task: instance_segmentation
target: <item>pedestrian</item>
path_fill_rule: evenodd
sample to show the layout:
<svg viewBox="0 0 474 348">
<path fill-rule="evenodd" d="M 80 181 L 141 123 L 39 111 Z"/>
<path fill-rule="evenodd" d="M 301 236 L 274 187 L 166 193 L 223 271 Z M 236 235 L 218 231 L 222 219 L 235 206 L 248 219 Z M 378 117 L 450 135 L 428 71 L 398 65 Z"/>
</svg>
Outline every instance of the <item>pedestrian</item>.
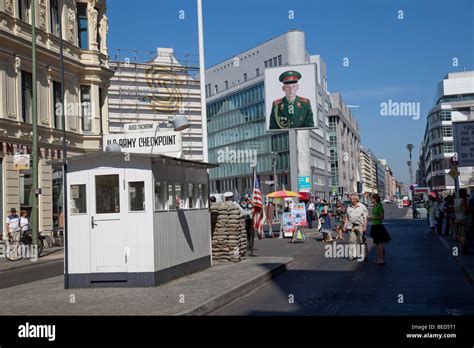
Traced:
<svg viewBox="0 0 474 348">
<path fill-rule="evenodd" d="M 349 232 L 349 242 L 350 246 L 349 251 L 349 256 L 348 260 L 351 261 L 355 260 L 357 248 L 362 249 L 362 255 L 360 255 L 364 257 L 364 262 L 368 261 L 367 255 L 367 251 L 365 233 L 367 230 L 367 223 L 368 213 L 367 209 L 364 205 L 359 202 L 359 197 L 355 195 L 352 195 L 351 200 L 351 205 L 347 208 L 346 215 L 345 223 L 347 228 Z"/>
<path fill-rule="evenodd" d="M 449 236 L 450 234 L 454 234 L 455 230 L 455 218 L 454 203 L 454 199 L 452 195 L 448 195 L 445 199 L 444 209 L 444 213 L 446 221 L 446 225 L 444 233 L 445 236 Z"/>
<path fill-rule="evenodd" d="M 284 212 L 290 212 L 290 205 L 289 201 L 286 201 L 285 204 Z"/>
<path fill-rule="evenodd" d="M 320 216 L 322 228 L 323 238 L 323 242 L 331 242 L 333 241 L 331 224 L 330 213 L 329 203 L 323 199 L 321 202 Z"/>
<path fill-rule="evenodd" d="M 20 218 L 21 217 L 16 214 L 16 210 L 15 208 L 11 208 L 10 213 L 11 214 L 7 216 L 5 223 L 5 228 L 6 234 L 4 239 L 11 241 L 12 239 L 16 240 L 18 237 L 16 234 L 21 231 L 20 222 Z"/>
<path fill-rule="evenodd" d="M 435 209 L 436 211 L 435 202 L 435 196 L 434 194 L 430 194 L 426 205 L 429 228 L 431 233 L 434 233 L 436 217 L 435 216 Z"/>
<path fill-rule="evenodd" d="M 28 215 L 26 210 L 21 210 L 20 217 L 20 224 L 21 232 L 23 233 L 28 232 L 29 228 L 29 222 Z"/>
<path fill-rule="evenodd" d="M 343 235 L 342 235 L 344 228 L 345 222 L 344 224 L 345 218 L 345 208 L 341 201 L 337 201 L 334 213 L 336 225 L 336 240 L 343 240 Z"/>
<path fill-rule="evenodd" d="M 241 201 L 239 205 L 239 210 L 240 208 L 241 213 L 245 218 L 245 227 L 247 238 L 247 250 L 253 250 L 254 236 L 254 230 L 252 222 L 252 212 L 253 206 L 250 201 L 249 195 L 245 195 Z"/>
<path fill-rule="evenodd" d="M 473 188 L 471 188 L 471 193 L 470 198 L 468 202 L 468 206 L 471 217 L 470 226 L 470 232 L 471 242 L 474 235 L 474 199 Z"/>
<path fill-rule="evenodd" d="M 469 254 L 467 247 L 469 239 L 469 226 L 468 226 L 470 218 L 469 213 L 469 208 L 467 198 L 467 189 L 463 188 L 459 190 L 459 197 L 455 201 L 455 207 L 456 223 L 458 238 L 461 248 L 462 254 L 466 255 Z"/>
<path fill-rule="evenodd" d="M 385 265 L 385 252 L 383 243 L 388 243 L 391 239 L 391 238 L 383 224 L 384 214 L 384 209 L 378 194 L 373 194 L 372 199 L 373 207 L 371 217 L 371 227 L 370 234 L 376 247 L 377 253 L 377 259 L 374 263 L 381 265 Z"/>
<path fill-rule="evenodd" d="M 437 230 L 438 235 L 442 235 L 443 226 L 444 218 L 444 199 L 441 197 L 437 197 L 437 201 L 438 207 L 437 205 L 438 212 L 436 220 Z"/>
<path fill-rule="evenodd" d="M 306 205 L 306 211 L 308 227 L 310 229 L 312 229 L 312 222 L 315 218 L 315 206 L 313 197 L 312 196 Z"/>
</svg>

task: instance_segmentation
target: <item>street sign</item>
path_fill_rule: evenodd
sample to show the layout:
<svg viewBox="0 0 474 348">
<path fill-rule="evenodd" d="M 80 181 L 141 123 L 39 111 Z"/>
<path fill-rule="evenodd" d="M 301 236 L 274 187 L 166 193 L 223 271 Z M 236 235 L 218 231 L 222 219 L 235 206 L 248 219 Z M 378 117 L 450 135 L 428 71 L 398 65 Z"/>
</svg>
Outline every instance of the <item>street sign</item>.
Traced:
<svg viewBox="0 0 474 348">
<path fill-rule="evenodd" d="M 274 181 L 272 180 L 268 181 L 263 182 L 268 185 L 273 185 L 274 183 Z"/>
<path fill-rule="evenodd" d="M 454 167 L 452 167 L 449 172 L 449 175 L 454 179 L 459 175 L 459 171 Z"/>
<path fill-rule="evenodd" d="M 30 155 L 28 154 L 15 154 L 13 157 L 13 161 L 14 169 L 19 170 L 29 170 L 30 168 Z"/>
<path fill-rule="evenodd" d="M 124 124 L 123 127 L 124 133 L 142 132 L 151 131 L 155 131 L 159 124 L 156 122 L 140 122 L 142 123 L 135 122 L 137 123 L 132 123 Z"/>
<path fill-rule="evenodd" d="M 474 166 L 474 121 L 462 121 L 458 122 L 453 122 L 453 133 L 454 147 L 456 154 L 457 152 L 458 167 L 469 167 Z"/>
<path fill-rule="evenodd" d="M 115 143 L 120 145 L 122 152 L 156 154 L 177 153 L 182 151 L 182 138 L 180 132 L 170 131 L 160 131 L 156 132 L 153 130 L 149 131 L 123 133 L 119 134 L 109 134 L 104 136 L 103 146 L 105 151 L 106 146 Z"/>
<path fill-rule="evenodd" d="M 454 166 L 458 166 L 458 155 L 457 153 L 453 153 L 455 154 L 450 158 L 450 162 L 451 166 L 456 167 Z"/>
<path fill-rule="evenodd" d="M 308 176 L 299 176 L 298 179 L 298 184 L 299 190 L 308 189 L 310 189 L 310 177 Z"/>
</svg>

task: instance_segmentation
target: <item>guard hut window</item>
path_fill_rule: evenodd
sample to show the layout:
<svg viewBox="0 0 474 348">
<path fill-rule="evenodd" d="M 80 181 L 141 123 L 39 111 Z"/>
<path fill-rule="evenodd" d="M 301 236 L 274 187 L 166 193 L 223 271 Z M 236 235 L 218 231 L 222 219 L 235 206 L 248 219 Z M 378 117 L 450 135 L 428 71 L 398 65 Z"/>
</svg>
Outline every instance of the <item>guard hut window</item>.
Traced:
<svg viewBox="0 0 474 348">
<path fill-rule="evenodd" d="M 187 202 L 186 206 L 188 209 L 195 208 L 195 203 L 197 196 L 195 190 L 195 184 L 191 183 L 188 183 L 187 185 L 188 191 L 187 198 Z"/>
<path fill-rule="evenodd" d="M 109 213 L 120 213 L 120 199 L 119 195 L 120 191 L 119 182 L 119 175 L 100 175 L 95 177 L 96 191 L 96 214 Z"/>
<path fill-rule="evenodd" d="M 169 209 L 168 208 L 167 200 L 168 198 L 167 185 L 165 181 L 155 181 L 154 187 L 155 205 L 155 211 L 160 211 Z"/>
<path fill-rule="evenodd" d="M 144 183 L 145 182 L 142 181 L 138 182 L 129 182 L 128 186 L 129 194 L 129 207 L 130 211 L 144 211 L 145 209 L 145 198 Z"/>
<path fill-rule="evenodd" d="M 69 208 L 71 212 L 71 214 L 84 214 L 87 212 L 86 209 L 86 186 L 85 184 L 81 184 L 79 185 L 70 185 L 71 202 Z"/>
</svg>

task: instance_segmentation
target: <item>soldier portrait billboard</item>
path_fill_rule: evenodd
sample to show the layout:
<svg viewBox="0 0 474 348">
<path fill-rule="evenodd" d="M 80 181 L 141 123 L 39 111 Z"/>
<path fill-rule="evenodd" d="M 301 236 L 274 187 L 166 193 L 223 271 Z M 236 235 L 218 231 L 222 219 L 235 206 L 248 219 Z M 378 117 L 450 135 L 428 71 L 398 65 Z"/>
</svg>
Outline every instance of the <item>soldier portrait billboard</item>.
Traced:
<svg viewBox="0 0 474 348">
<path fill-rule="evenodd" d="M 289 66 L 265 69 L 265 94 L 266 128 L 267 131 L 278 131 L 292 129 L 306 129 L 317 128 L 318 124 L 317 118 L 316 91 L 316 73 L 314 64 L 306 64 L 304 65 Z"/>
</svg>

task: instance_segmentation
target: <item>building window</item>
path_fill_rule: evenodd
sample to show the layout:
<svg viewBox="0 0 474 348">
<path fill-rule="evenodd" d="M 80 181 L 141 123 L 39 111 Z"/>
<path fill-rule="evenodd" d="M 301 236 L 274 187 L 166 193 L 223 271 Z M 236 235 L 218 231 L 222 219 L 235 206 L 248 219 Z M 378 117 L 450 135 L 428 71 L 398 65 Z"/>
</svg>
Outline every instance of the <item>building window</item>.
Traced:
<svg viewBox="0 0 474 348">
<path fill-rule="evenodd" d="M 59 19 L 59 11 L 58 0 L 50 0 L 50 9 L 51 29 L 51 33 L 56 36 L 59 36 L 59 24 L 60 26 Z"/>
<path fill-rule="evenodd" d="M 258 77 L 260 74 L 260 70 L 258 67 L 256 70 L 256 76 Z"/>
<path fill-rule="evenodd" d="M 282 66 L 282 55 L 279 55 L 278 58 L 278 65 L 281 66 Z"/>
<path fill-rule="evenodd" d="M 268 60 L 264 61 L 264 65 L 266 69 L 268 66 L 268 61 L 266 61 Z"/>
<path fill-rule="evenodd" d="M 225 88 L 228 89 L 229 88 L 228 85 L 228 80 L 226 80 L 225 83 Z"/>
<path fill-rule="evenodd" d="M 445 144 L 444 143 L 443 148 L 444 153 L 453 153 L 454 151 L 454 145 L 452 144 Z"/>
<path fill-rule="evenodd" d="M 453 135 L 453 130 L 451 126 L 447 127 L 442 127 L 443 138 L 444 137 L 452 137 Z"/>
<path fill-rule="evenodd" d="M 62 129 L 62 116 L 63 110 L 61 94 L 61 83 L 54 81 L 53 82 L 53 124 L 55 129 Z"/>
<path fill-rule="evenodd" d="M 21 71 L 21 86 L 22 96 L 21 94 L 22 100 L 22 116 L 23 122 L 32 123 L 32 77 L 31 73 L 25 71 Z"/>
<path fill-rule="evenodd" d="M 77 11 L 78 31 L 79 47 L 86 50 L 89 48 L 88 41 L 88 24 L 87 7 L 87 3 L 77 3 Z"/>
<path fill-rule="evenodd" d="M 218 92 L 218 85 L 217 84 L 213 87 L 215 87 L 215 94 L 219 93 Z"/>
<path fill-rule="evenodd" d="M 91 105 L 90 86 L 81 86 L 81 100 L 82 126 L 82 130 L 88 132 L 92 131 Z"/>
<path fill-rule="evenodd" d="M 247 81 L 247 73 L 245 73 L 243 74 L 244 78 L 244 82 Z"/>
<path fill-rule="evenodd" d="M 99 126 L 101 136 L 103 133 L 102 120 L 103 122 L 103 114 L 104 100 L 103 91 L 100 87 L 99 90 Z"/>
<path fill-rule="evenodd" d="M 441 120 L 444 121 L 450 121 L 452 120 L 451 115 L 451 111 L 441 111 Z"/>
<path fill-rule="evenodd" d="M 144 211 L 145 209 L 145 193 L 144 186 L 145 186 L 143 181 L 139 181 L 141 182 L 129 182 L 128 187 L 129 185 L 129 207 L 130 211 Z"/>
<path fill-rule="evenodd" d="M 20 20 L 21 20 L 27 23 L 30 23 L 30 14 L 31 4 L 31 0 L 18 0 L 18 11 Z"/>
<path fill-rule="evenodd" d="M 273 67 L 273 63 L 272 59 L 269 59 L 268 63 L 269 61 L 269 67 Z"/>
<path fill-rule="evenodd" d="M 277 66 L 277 57 L 274 57 L 273 60 L 273 66 Z"/>
</svg>

